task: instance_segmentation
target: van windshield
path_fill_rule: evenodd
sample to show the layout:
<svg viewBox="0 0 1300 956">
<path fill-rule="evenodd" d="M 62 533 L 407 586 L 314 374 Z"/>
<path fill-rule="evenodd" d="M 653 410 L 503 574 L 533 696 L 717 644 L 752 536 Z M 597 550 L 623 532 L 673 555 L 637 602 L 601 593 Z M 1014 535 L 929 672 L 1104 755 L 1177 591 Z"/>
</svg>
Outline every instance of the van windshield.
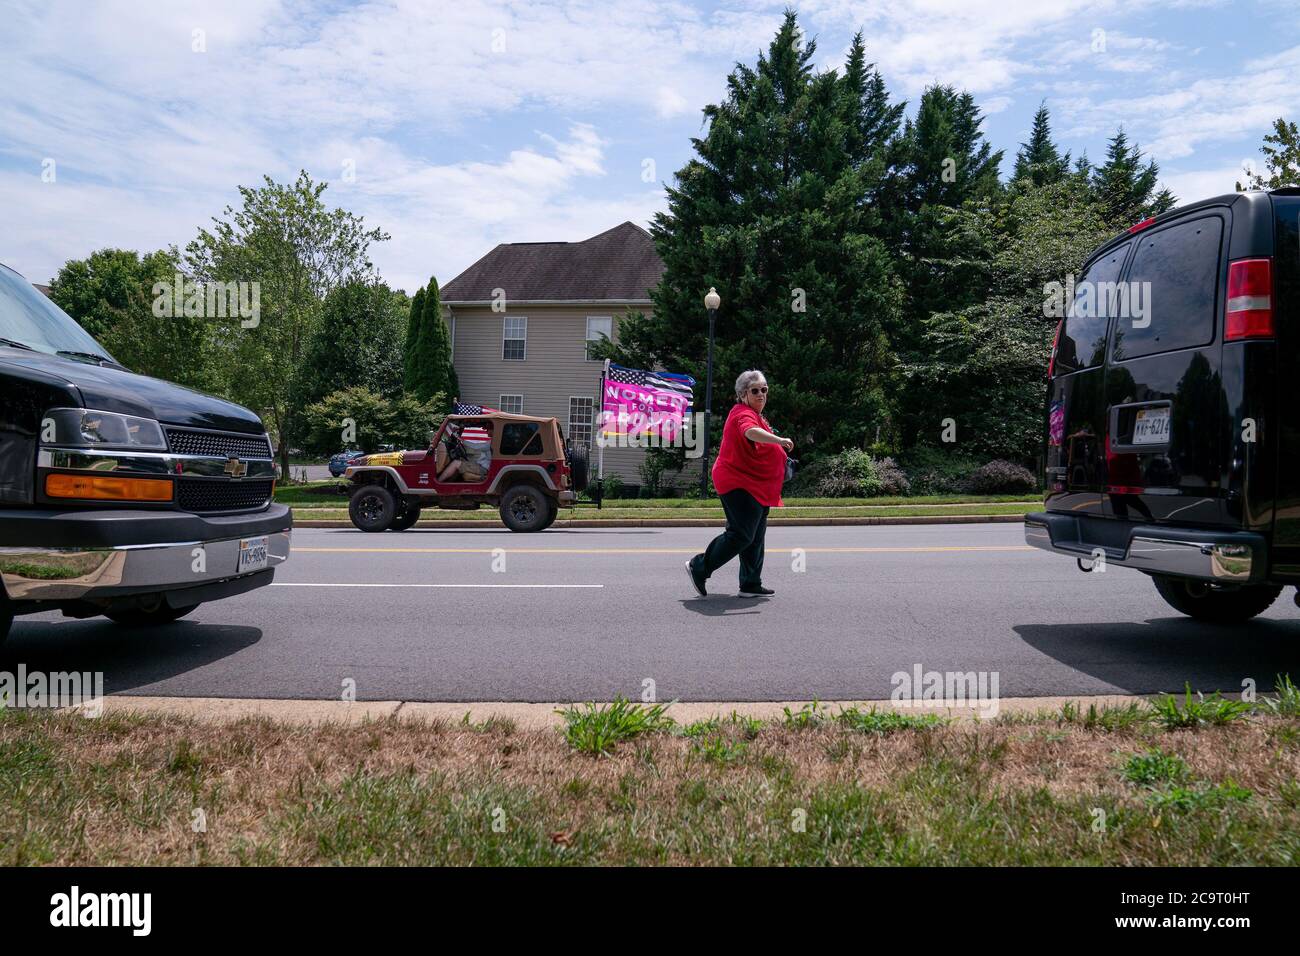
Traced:
<svg viewBox="0 0 1300 956">
<path fill-rule="evenodd" d="M 117 364 L 103 347 L 69 316 L 21 276 L 8 267 L 0 265 L 0 346 L 22 348 L 84 361 L 105 361 Z"/>
</svg>

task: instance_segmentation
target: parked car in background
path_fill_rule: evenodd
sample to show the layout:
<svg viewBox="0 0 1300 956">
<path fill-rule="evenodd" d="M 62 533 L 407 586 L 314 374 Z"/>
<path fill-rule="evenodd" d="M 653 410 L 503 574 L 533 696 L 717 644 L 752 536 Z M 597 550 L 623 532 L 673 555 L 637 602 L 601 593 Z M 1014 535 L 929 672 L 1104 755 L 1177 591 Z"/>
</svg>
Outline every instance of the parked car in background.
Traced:
<svg viewBox="0 0 1300 956">
<path fill-rule="evenodd" d="M 336 478 L 341 477 L 344 473 L 346 468 L 349 463 L 363 456 L 365 452 L 354 449 L 342 451 L 334 455 L 329 459 L 328 468 L 331 475 Z"/>
<path fill-rule="evenodd" d="M 76 618 L 100 615 L 132 627 L 171 622 L 208 602 L 270 584 L 277 565 L 288 558 L 292 518 L 288 507 L 273 502 L 275 471 L 269 439 L 258 416 L 243 406 L 124 369 L 77 323 L 12 269 L 0 265 L 0 639 L 8 636 L 13 616 L 54 609 Z"/>
<path fill-rule="evenodd" d="M 1284 586 L 1300 584 L 1300 408 L 1290 390 L 1291 376 L 1300 375 L 1300 188 L 1234 194 L 1191 204 L 1138 224 L 1095 251 L 1083 268 L 1074 305 L 1058 325 L 1048 375 L 1045 511 L 1025 515 L 1025 539 L 1034 546 L 1077 557 L 1082 570 L 1113 565 L 1136 568 L 1151 576 L 1159 593 L 1176 610 L 1202 620 L 1227 623 L 1246 620 L 1269 608 Z"/>
</svg>

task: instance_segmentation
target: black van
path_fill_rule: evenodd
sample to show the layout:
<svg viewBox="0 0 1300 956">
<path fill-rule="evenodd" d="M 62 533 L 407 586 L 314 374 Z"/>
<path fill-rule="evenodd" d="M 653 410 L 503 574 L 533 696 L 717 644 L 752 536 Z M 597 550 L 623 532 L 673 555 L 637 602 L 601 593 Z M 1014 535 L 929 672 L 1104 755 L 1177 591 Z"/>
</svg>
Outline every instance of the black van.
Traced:
<svg viewBox="0 0 1300 956">
<path fill-rule="evenodd" d="M 1300 584 L 1300 402 L 1287 392 L 1291 375 L 1300 373 L 1300 188 L 1231 194 L 1185 206 L 1138 224 L 1098 249 L 1083 267 L 1072 307 L 1058 325 L 1048 376 L 1045 511 L 1025 515 L 1025 540 L 1038 547 L 1074 556 L 1085 571 L 1099 562 L 1138 569 L 1152 576 L 1160 595 L 1177 610 L 1201 620 L 1226 623 L 1247 620 L 1268 608 L 1286 585 Z"/>
<path fill-rule="evenodd" d="M 0 642 L 8 635 L 14 615 L 54 609 L 76 618 L 103 614 L 122 625 L 137 626 L 171 622 L 204 603 L 270 584 L 275 566 L 288 558 L 292 519 L 288 507 L 272 502 L 275 474 L 270 441 L 258 416 L 239 405 L 126 370 L 63 311 L 14 271 L 0 264 Z"/>
</svg>

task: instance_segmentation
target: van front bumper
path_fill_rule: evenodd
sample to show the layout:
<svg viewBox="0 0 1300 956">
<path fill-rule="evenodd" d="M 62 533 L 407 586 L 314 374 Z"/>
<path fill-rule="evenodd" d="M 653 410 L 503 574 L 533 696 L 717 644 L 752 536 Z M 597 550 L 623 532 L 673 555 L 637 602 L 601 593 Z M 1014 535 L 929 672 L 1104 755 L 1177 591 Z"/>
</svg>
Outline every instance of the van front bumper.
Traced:
<svg viewBox="0 0 1300 956">
<path fill-rule="evenodd" d="M 211 600 L 270 583 L 275 568 L 289 557 L 292 516 L 286 505 L 274 504 L 259 513 L 208 517 L 179 512 L 136 509 L 76 511 L 45 509 L 0 509 L 0 575 L 7 597 L 14 602 L 109 602 L 138 595 L 159 594 L 190 604 L 197 598 Z M 238 573 L 241 541 L 266 536 L 268 557 L 267 568 Z"/>
<path fill-rule="evenodd" d="M 1106 564 L 1134 568 L 1150 573 L 1226 583 L 1250 584 L 1264 582 L 1267 572 L 1267 541 L 1264 536 L 1253 532 L 1179 528 L 1135 523 L 1114 519 L 1049 512 L 1025 514 L 1024 534 L 1026 543 L 1045 550 L 1089 560 L 1104 556 Z"/>
</svg>

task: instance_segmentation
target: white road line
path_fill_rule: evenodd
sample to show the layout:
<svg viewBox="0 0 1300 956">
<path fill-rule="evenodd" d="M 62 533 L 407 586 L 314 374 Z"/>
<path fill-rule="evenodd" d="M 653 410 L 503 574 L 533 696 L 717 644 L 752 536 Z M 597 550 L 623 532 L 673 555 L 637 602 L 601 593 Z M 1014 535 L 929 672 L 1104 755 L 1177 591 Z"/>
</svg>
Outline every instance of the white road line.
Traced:
<svg viewBox="0 0 1300 956">
<path fill-rule="evenodd" d="M 326 583 L 272 582 L 271 586 L 280 587 L 343 587 L 366 588 L 493 588 L 516 589 L 576 589 L 603 588 L 604 584 L 491 584 L 447 583 L 440 584 L 424 583 L 401 584 L 397 583 Z"/>
</svg>

